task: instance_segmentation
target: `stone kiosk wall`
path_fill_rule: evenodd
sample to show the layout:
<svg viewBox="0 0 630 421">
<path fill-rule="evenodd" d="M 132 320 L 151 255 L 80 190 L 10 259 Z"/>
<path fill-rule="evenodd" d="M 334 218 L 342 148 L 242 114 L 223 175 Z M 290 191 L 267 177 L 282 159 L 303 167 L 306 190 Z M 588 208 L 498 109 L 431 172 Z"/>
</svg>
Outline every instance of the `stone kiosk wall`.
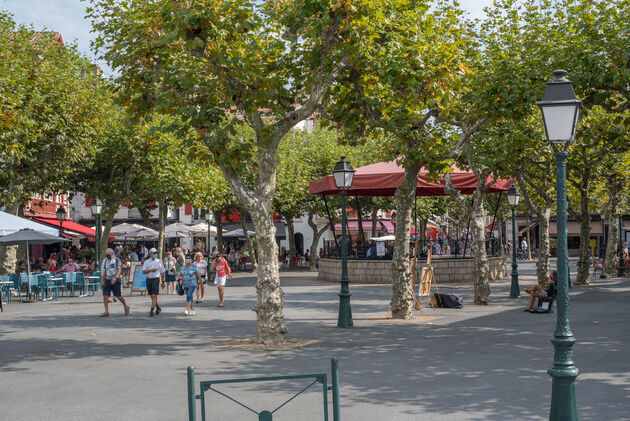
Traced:
<svg viewBox="0 0 630 421">
<path fill-rule="evenodd" d="M 438 283 L 472 283 L 474 279 L 474 260 L 470 258 L 438 257 L 434 256 L 431 261 L 436 280 Z M 348 277 L 351 283 L 391 283 L 391 276 L 392 264 L 391 260 L 361 260 L 349 259 L 347 263 L 348 267 Z M 318 279 L 330 281 L 339 281 L 341 276 L 341 259 L 335 259 L 319 258 L 319 266 Z M 499 280 L 507 277 L 507 267 L 505 257 L 489 257 L 490 280 Z M 417 262 L 422 267 L 426 267 L 426 258 Z"/>
</svg>

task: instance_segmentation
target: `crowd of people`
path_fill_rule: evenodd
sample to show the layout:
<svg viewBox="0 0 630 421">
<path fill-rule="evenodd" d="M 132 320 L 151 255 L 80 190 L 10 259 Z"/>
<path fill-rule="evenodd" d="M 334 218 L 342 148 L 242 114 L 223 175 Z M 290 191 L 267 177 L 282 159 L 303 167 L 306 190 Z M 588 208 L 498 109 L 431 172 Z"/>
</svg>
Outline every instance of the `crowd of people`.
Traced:
<svg viewBox="0 0 630 421">
<path fill-rule="evenodd" d="M 278 260 L 280 264 L 281 268 L 294 267 L 305 267 L 309 265 L 310 261 L 310 256 L 308 248 L 304 254 L 297 252 L 292 263 L 291 261 L 292 259 L 289 250 L 283 248 L 280 252 L 278 256 Z"/>
<path fill-rule="evenodd" d="M 122 247 L 113 249 L 107 249 L 106 256 L 101 266 L 103 301 L 105 310 L 101 317 L 109 317 L 109 302 L 111 294 L 123 304 L 125 316 L 129 314 L 129 307 L 122 296 L 122 287 L 126 265 L 133 261 L 136 257 L 143 258 L 142 265 L 142 272 L 146 277 L 146 291 L 151 300 L 149 317 L 158 316 L 162 311 L 158 301 L 161 289 L 165 291 L 167 295 L 176 294 L 185 296 L 185 316 L 195 316 L 195 303 L 204 303 L 205 285 L 212 282 L 217 288 L 219 300 L 218 307 L 224 307 L 224 289 L 227 281 L 232 279 L 232 270 L 231 266 L 224 256 L 216 250 L 212 253 L 210 265 L 205 259 L 201 252 L 191 252 L 187 249 L 176 247 L 166 251 L 164 258 L 160 260 L 157 249 L 143 250 L 144 246 L 140 246 L 130 251 Z"/>
<path fill-rule="evenodd" d="M 63 260 L 59 251 L 54 251 L 49 254 L 47 258 L 41 257 L 31 257 L 28 263 L 24 260 L 18 261 L 15 272 L 18 273 L 26 272 L 30 269 L 31 273 L 51 272 L 52 273 L 77 272 L 83 272 L 87 274 L 91 274 L 95 270 L 94 265 L 94 260 L 86 258 L 84 253 L 82 257 L 78 248 L 74 247 L 69 249 L 63 248 Z"/>
<path fill-rule="evenodd" d="M 147 277 L 147 294 L 151 299 L 150 316 L 159 315 L 162 310 L 157 300 L 161 290 L 167 295 L 179 294 L 185 297 L 185 316 L 195 316 L 195 303 L 204 303 L 206 284 L 214 284 L 218 290 L 218 307 L 224 307 L 224 289 L 227 281 L 232 279 L 232 270 L 245 270 L 250 255 L 246 248 L 240 249 L 235 244 L 227 243 L 225 253 L 219 253 L 215 248 L 211 254 L 209 263 L 200 251 L 193 251 L 176 246 L 165 251 L 163 259 L 159 259 L 158 252 L 155 248 L 148 249 L 142 244 L 131 246 L 119 244 L 107 249 L 99 268 L 95 268 L 95 261 L 84 256 L 91 254 L 75 247 L 53 251 L 46 257 L 31 258 L 28 265 L 25 260 L 20 260 L 16 267 L 16 273 L 28 272 L 37 273 L 46 272 L 56 274 L 68 272 L 83 272 L 90 276 L 100 269 L 104 308 L 103 317 L 109 316 L 109 305 L 111 297 L 123 305 L 125 315 L 129 315 L 129 306 L 122 295 L 122 289 L 128 285 L 132 263 L 136 262 L 142 265 L 142 271 Z"/>
</svg>

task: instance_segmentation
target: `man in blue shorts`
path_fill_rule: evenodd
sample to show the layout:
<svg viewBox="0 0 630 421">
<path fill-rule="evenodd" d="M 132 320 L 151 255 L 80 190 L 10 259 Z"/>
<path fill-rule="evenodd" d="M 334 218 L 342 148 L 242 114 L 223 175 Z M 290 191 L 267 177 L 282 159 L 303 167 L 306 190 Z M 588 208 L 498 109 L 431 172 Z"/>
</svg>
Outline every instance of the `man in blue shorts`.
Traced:
<svg viewBox="0 0 630 421">
<path fill-rule="evenodd" d="M 125 316 L 129 314 L 129 307 L 124 299 L 121 295 L 121 278 L 122 264 L 120 259 L 114 256 L 114 252 L 110 247 L 106 251 L 106 256 L 101 265 L 103 300 L 105 312 L 100 315 L 101 317 L 105 317 L 109 316 L 108 306 L 109 302 L 109 296 L 113 293 L 114 297 L 118 299 L 124 306 L 124 312 Z"/>
<path fill-rule="evenodd" d="M 145 259 L 142 270 L 146 277 L 147 294 L 150 295 L 152 302 L 149 316 L 159 315 L 161 311 L 161 308 L 158 303 L 158 298 L 160 286 L 160 279 L 163 287 L 164 287 L 164 279 L 165 269 L 161 259 L 159 261 L 157 249 L 152 248 L 149 252 L 150 258 Z"/>
</svg>

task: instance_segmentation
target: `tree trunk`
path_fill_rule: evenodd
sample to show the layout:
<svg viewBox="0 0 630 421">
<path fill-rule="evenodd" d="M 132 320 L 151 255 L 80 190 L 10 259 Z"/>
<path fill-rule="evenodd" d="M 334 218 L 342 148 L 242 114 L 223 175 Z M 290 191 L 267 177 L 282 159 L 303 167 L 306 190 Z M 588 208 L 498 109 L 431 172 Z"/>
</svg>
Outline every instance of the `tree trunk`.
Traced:
<svg viewBox="0 0 630 421">
<path fill-rule="evenodd" d="M 265 147 L 258 150 L 258 160 L 259 166 L 256 175 L 256 188 L 252 191 L 239 174 L 234 172 L 229 168 L 221 166 L 222 171 L 227 182 L 233 193 L 251 216 L 254 224 L 258 249 L 258 260 L 256 288 L 257 294 L 257 300 L 253 309 L 257 315 L 257 341 L 262 344 L 272 346 L 284 343 L 288 331 L 284 322 L 283 307 L 283 292 L 280 286 L 278 255 L 278 248 L 275 237 L 276 231 L 273 221 L 272 201 L 275 192 L 277 159 L 277 140 L 268 143 Z"/>
<path fill-rule="evenodd" d="M 257 314 L 257 337 L 259 342 L 266 345 L 275 345 L 283 343 L 288 331 L 284 321 L 282 298 L 284 294 L 280 286 L 278 259 L 278 249 L 275 237 L 276 230 L 272 220 L 272 216 L 267 206 L 261 206 L 255 209 L 249 209 L 255 226 L 256 236 L 258 247 L 258 260 L 256 290 L 257 294 L 257 301 L 253 309 Z"/>
<path fill-rule="evenodd" d="M 17 254 L 18 246 L 0 246 L 0 275 L 4 275 L 8 274 L 15 273 L 16 268 L 17 264 Z"/>
<path fill-rule="evenodd" d="M 527 226 L 526 231 L 527 251 L 527 261 L 531 260 L 531 254 L 532 246 L 530 232 L 531 221 L 531 217 L 529 212 L 526 208 L 526 220 Z"/>
<path fill-rule="evenodd" d="M 18 246 L 4 246 L 0 245 L 0 275 L 3 275 L 15 273 L 17 265 L 18 257 Z M 7 212 L 17 216 L 23 216 L 24 207 L 20 205 L 16 206 L 7 206 L 6 209 Z"/>
<path fill-rule="evenodd" d="M 606 255 L 604 265 L 602 270 L 607 276 L 612 277 L 616 275 L 616 265 L 618 258 L 618 227 L 619 215 L 610 211 L 608 214 L 608 236 L 606 248 Z"/>
<path fill-rule="evenodd" d="M 500 245 L 501 245 L 500 250 L 500 256 L 504 257 L 505 255 L 505 248 L 503 245 L 503 222 L 497 222 L 498 233 L 498 237 Z"/>
<path fill-rule="evenodd" d="M 157 248 L 160 261 L 163 257 L 165 230 L 166 221 L 168 213 L 168 205 L 164 202 L 160 202 L 158 212 L 159 217 L 158 218 L 158 246 Z"/>
<path fill-rule="evenodd" d="M 486 252 L 485 237 L 485 220 L 484 195 L 478 188 L 473 194 L 473 208 L 471 220 L 471 226 L 473 238 L 473 255 L 475 271 L 474 292 L 474 297 L 473 304 L 486 305 L 490 303 L 489 270 L 489 266 Z"/>
<path fill-rule="evenodd" d="M 244 233 L 244 236 L 246 240 L 248 249 L 250 254 L 252 266 L 252 271 L 255 272 L 257 271 L 257 261 L 256 252 L 255 248 L 248 231 L 246 222 L 247 214 L 243 213 L 244 217 L 240 218 L 241 227 Z"/>
<path fill-rule="evenodd" d="M 392 319 L 409 319 L 413 317 L 412 311 L 414 302 L 414 296 L 410 264 L 409 248 L 413 207 L 420 165 L 414 165 L 406 169 L 404 181 L 397 189 L 395 194 L 396 200 L 396 219 L 394 252 L 392 264 L 392 296 L 391 303 Z"/>
<path fill-rule="evenodd" d="M 538 221 L 539 231 L 539 235 L 537 267 L 537 282 L 541 287 L 546 288 L 548 271 L 550 266 L 550 258 L 549 223 L 550 216 L 552 211 L 553 201 L 545 198 L 539 188 L 539 194 L 545 200 L 541 206 L 535 206 L 530 196 L 529 191 L 530 187 L 536 189 L 532 182 L 526 183 L 521 173 L 517 173 L 517 180 L 528 210 L 536 215 Z M 529 235 L 529 211 L 527 214 L 527 229 Z M 518 245 L 518 239 L 516 244 L 513 245 L 513 252 L 516 252 Z M 528 250 L 532 249 L 531 242 L 528 246 Z"/>
<path fill-rule="evenodd" d="M 371 238 L 372 238 L 377 236 L 377 232 L 378 214 L 378 209 L 374 209 L 372 212 L 371 221 L 372 219 Z"/>
<path fill-rule="evenodd" d="M 296 258 L 295 234 L 294 226 L 294 222 L 292 217 L 286 217 L 286 223 L 288 234 L 287 232 L 289 244 L 289 268 L 295 268 Z"/>
<path fill-rule="evenodd" d="M 313 232 L 313 239 L 310 248 L 309 271 L 317 271 L 316 265 L 318 256 L 319 256 L 317 248 L 320 239 L 323 234 L 328 228 L 330 224 L 328 222 L 322 229 L 318 229 L 317 225 L 314 220 L 314 214 L 309 213 L 308 217 L 307 222 Z"/>
<path fill-rule="evenodd" d="M 218 211 L 213 211 L 215 217 L 215 221 L 217 232 L 216 238 L 217 242 L 217 251 L 221 253 L 223 253 L 223 232 L 222 223 L 223 225 L 222 218 L 223 214 L 222 210 L 216 210 Z"/>
<path fill-rule="evenodd" d="M 102 234 L 100 238 L 99 251 L 100 256 L 99 257 L 99 262 L 102 262 L 105 256 L 105 252 L 108 247 L 108 243 L 109 237 L 113 223 L 114 217 L 116 211 L 109 209 L 106 215 L 105 222 Z M 96 270 L 100 270 L 100 268 L 96 268 Z"/>
<path fill-rule="evenodd" d="M 578 264 L 578 270 L 576 284 L 579 285 L 590 285 L 590 270 L 592 254 L 590 244 L 590 215 L 588 211 L 585 215 L 582 211 L 579 216 L 580 228 L 580 252 Z"/>
<path fill-rule="evenodd" d="M 578 216 L 578 219 L 580 223 L 580 253 L 578 263 L 578 270 L 576 282 L 577 285 L 590 285 L 590 270 L 592 255 L 590 244 L 590 219 L 588 189 L 588 185 L 590 173 L 585 172 L 582 177 L 580 185 L 578 189 L 580 196 L 580 212 Z"/>
<path fill-rule="evenodd" d="M 549 271 L 550 261 L 549 221 L 552 209 L 549 207 L 545 207 L 538 212 L 537 215 L 539 231 L 539 239 L 538 256 L 536 264 L 537 268 L 537 279 L 538 283 L 541 287 L 546 288 L 547 276 Z"/>
</svg>

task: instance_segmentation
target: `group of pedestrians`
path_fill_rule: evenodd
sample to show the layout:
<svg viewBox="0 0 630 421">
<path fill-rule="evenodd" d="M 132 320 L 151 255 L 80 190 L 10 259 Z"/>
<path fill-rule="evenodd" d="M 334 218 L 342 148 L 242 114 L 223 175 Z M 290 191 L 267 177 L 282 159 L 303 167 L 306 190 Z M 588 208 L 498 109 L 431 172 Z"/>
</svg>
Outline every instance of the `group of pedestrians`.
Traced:
<svg viewBox="0 0 630 421">
<path fill-rule="evenodd" d="M 158 315 L 163 311 L 158 302 L 160 287 L 166 290 L 167 295 L 178 293 L 186 296 L 186 301 L 184 315 L 189 316 L 195 316 L 194 300 L 196 290 L 196 303 L 203 303 L 205 288 L 205 283 L 213 280 L 218 289 L 219 300 L 218 307 L 224 307 L 224 288 L 227 280 L 232 278 L 230 265 L 218 251 L 213 254 L 210 268 L 201 253 L 183 253 L 180 247 L 168 252 L 163 260 L 159 259 L 158 251 L 153 247 L 148 253 L 149 257 L 143 262 L 142 271 L 146 276 L 146 283 L 147 293 L 151 299 L 150 318 Z M 121 295 L 122 263 L 112 249 L 106 249 L 106 256 L 101 266 L 103 298 L 105 310 L 101 317 L 109 317 L 109 298 L 112 294 L 124 305 L 124 314 L 129 315 L 129 306 Z"/>
</svg>

